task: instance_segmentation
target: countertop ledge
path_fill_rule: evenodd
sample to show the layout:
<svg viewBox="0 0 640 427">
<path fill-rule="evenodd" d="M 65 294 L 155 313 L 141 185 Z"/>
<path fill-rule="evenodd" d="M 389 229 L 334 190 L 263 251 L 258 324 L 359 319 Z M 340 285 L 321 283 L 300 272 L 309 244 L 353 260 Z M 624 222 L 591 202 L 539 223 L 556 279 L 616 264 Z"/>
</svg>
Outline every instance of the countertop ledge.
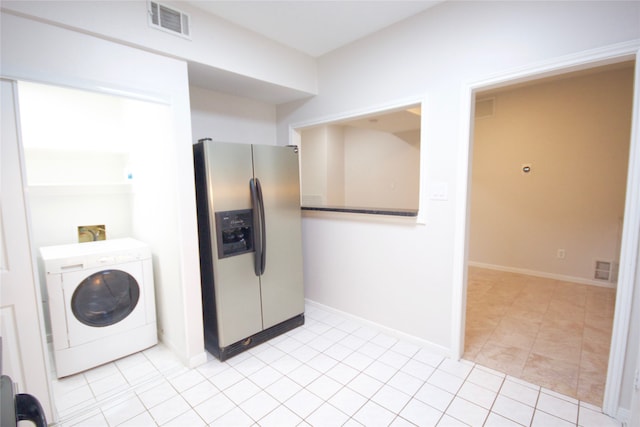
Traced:
<svg viewBox="0 0 640 427">
<path fill-rule="evenodd" d="M 302 206 L 301 210 L 318 211 L 332 212 L 355 213 L 360 214 L 383 215 L 395 216 L 412 217 L 417 217 L 418 213 L 418 210 L 398 209 L 374 208 L 366 207 L 368 208 L 350 207 L 338 207 L 326 206 L 322 207 L 314 206 Z"/>
</svg>

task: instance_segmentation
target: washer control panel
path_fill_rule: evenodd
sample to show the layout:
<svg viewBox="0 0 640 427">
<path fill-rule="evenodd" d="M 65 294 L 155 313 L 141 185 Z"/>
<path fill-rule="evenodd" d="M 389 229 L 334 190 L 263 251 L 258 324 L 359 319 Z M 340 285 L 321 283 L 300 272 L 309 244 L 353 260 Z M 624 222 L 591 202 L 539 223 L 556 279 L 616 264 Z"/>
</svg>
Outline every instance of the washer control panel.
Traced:
<svg viewBox="0 0 640 427">
<path fill-rule="evenodd" d="M 151 252 L 149 246 L 134 239 L 125 238 L 101 241 L 44 247 L 39 249 L 44 263 L 47 274 L 53 274 L 86 269 L 142 260 L 151 258 Z"/>
</svg>

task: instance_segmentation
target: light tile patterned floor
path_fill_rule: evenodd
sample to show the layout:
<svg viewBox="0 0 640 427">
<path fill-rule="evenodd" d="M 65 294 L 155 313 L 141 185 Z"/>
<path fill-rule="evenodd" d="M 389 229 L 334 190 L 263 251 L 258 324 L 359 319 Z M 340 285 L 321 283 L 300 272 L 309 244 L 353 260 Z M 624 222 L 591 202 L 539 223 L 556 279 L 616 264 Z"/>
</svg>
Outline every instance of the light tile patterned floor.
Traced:
<svg viewBox="0 0 640 427">
<path fill-rule="evenodd" d="M 575 426 L 592 427 L 621 426 L 618 422 L 602 414 L 599 408 L 470 362 L 450 360 L 313 305 L 307 305 L 305 325 L 222 363 L 211 357 L 207 363 L 195 369 L 186 369 L 161 345 L 77 375 L 54 381 L 55 402 L 60 414 L 59 426 L 268 426 L 477 426 Z"/>
<path fill-rule="evenodd" d="M 471 267 L 468 278 L 466 329 L 464 358 L 567 395 L 600 406 L 603 400 L 615 303 L 615 289 L 566 282 L 518 274 Z"/>
</svg>

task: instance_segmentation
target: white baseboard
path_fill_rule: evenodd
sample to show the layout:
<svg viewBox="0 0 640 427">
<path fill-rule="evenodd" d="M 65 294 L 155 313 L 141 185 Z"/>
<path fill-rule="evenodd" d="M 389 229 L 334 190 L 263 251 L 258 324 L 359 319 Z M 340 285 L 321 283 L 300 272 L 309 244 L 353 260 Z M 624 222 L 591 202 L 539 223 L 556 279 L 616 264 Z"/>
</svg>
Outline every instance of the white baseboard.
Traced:
<svg viewBox="0 0 640 427">
<path fill-rule="evenodd" d="M 207 354 L 206 350 L 193 356 L 189 357 L 187 355 L 183 355 L 181 351 L 171 342 L 167 340 L 162 332 L 158 330 L 158 342 L 161 343 L 171 351 L 180 361 L 185 367 L 190 368 L 194 368 L 203 364 L 207 362 Z"/>
<path fill-rule="evenodd" d="M 449 358 L 456 359 L 452 354 L 452 349 L 447 348 L 433 343 L 418 337 L 394 329 L 383 325 L 354 315 L 308 299 L 305 299 L 306 304 L 341 316 L 353 321 L 360 323 L 364 326 L 367 326 L 378 330 L 390 336 L 409 342 L 426 349 L 438 355 Z"/>
<path fill-rule="evenodd" d="M 468 261 L 468 266 L 494 270 L 515 273 L 564 281 L 575 283 L 588 285 L 609 288 L 616 288 L 616 284 L 604 281 L 600 281 L 577 277 L 557 274 L 525 269 L 520 268 L 503 266 L 484 263 L 471 261 Z"/>
<path fill-rule="evenodd" d="M 203 352 L 191 357 L 188 362 L 188 363 L 187 367 L 192 368 L 198 367 L 198 366 L 202 365 L 207 362 L 208 359 L 206 350 L 205 352 L 204 350 Z"/>
</svg>

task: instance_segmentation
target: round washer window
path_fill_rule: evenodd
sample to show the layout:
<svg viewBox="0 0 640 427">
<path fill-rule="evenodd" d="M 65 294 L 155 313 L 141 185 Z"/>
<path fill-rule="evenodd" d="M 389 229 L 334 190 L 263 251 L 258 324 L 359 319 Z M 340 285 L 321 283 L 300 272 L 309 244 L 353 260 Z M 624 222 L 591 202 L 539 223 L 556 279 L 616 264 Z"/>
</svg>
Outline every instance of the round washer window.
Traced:
<svg viewBox="0 0 640 427">
<path fill-rule="evenodd" d="M 112 325 L 126 318 L 135 308 L 138 302 L 140 291 L 139 286 L 135 279 L 129 274 L 120 270 L 104 270 L 91 275 L 81 282 L 74 292 L 71 301 L 71 307 L 74 315 L 79 321 L 88 326 L 101 327 Z"/>
</svg>

